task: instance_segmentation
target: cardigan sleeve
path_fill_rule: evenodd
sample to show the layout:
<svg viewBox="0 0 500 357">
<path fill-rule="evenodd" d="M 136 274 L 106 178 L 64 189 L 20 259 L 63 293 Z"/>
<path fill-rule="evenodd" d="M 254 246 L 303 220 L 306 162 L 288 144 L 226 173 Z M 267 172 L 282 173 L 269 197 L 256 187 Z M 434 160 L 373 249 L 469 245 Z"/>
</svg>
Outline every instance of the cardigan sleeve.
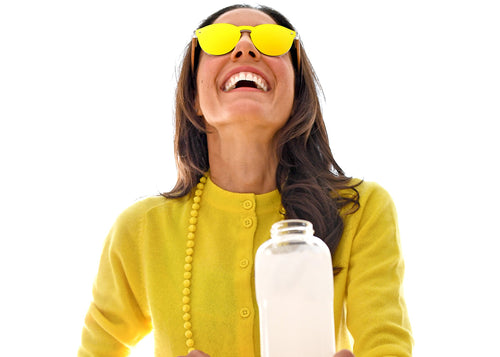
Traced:
<svg viewBox="0 0 500 357">
<path fill-rule="evenodd" d="M 130 352 L 130 347 L 138 343 L 145 335 L 151 331 L 151 323 L 147 313 L 146 300 L 141 281 L 141 249 L 140 245 L 141 227 L 141 217 L 136 214 L 129 209 L 120 215 L 106 239 L 93 289 L 93 299 L 85 318 L 80 347 L 78 351 L 78 357 L 110 357 L 127 356 Z"/>
<path fill-rule="evenodd" d="M 404 266 L 400 242 L 396 211 L 392 200 L 388 193 L 381 187 L 373 183 L 367 183 L 367 188 L 361 192 L 360 211 L 352 218 L 358 221 L 353 225 L 355 230 L 352 240 L 351 253 L 349 261 L 346 298 L 347 326 L 354 340 L 353 351 L 356 357 L 381 357 L 386 356 L 409 357 L 412 353 L 413 339 L 402 288 L 403 284 Z"/>
</svg>

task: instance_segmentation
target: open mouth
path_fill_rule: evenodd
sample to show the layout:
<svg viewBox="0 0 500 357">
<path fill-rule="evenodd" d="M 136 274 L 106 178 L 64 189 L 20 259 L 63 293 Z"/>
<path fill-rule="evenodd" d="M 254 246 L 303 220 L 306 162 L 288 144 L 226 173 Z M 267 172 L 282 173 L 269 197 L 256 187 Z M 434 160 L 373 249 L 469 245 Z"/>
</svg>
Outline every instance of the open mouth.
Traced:
<svg viewBox="0 0 500 357">
<path fill-rule="evenodd" d="M 252 88 L 260 90 L 267 92 L 269 87 L 266 81 L 262 77 L 257 74 L 250 72 L 240 72 L 231 76 L 225 83 L 222 89 L 226 92 L 230 91 L 237 88 Z"/>
</svg>

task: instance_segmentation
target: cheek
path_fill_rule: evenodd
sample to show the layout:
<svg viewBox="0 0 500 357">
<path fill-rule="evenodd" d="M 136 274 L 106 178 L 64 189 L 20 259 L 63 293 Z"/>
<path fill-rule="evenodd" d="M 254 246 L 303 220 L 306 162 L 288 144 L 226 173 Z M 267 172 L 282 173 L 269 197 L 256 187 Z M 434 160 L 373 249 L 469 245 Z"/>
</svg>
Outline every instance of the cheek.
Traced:
<svg viewBox="0 0 500 357">
<path fill-rule="evenodd" d="M 287 59 L 278 66 L 275 67 L 275 72 L 279 81 L 281 95 L 281 99 L 284 105 L 290 106 L 290 111 L 293 104 L 295 95 L 295 72 L 292 64 L 291 59 Z"/>
<path fill-rule="evenodd" d="M 269 57 L 269 65 L 277 78 L 277 82 L 283 86 L 286 86 L 290 91 L 294 92 L 295 77 L 295 73 L 290 54 L 279 57 Z"/>
<path fill-rule="evenodd" d="M 196 107 L 197 115 L 204 116 L 212 111 L 214 104 L 216 101 L 216 91 L 214 90 L 215 86 L 213 82 L 209 79 L 199 75 L 197 82 Z"/>
<path fill-rule="evenodd" d="M 203 111 L 204 103 L 209 102 L 206 97 L 209 92 L 210 82 L 207 76 L 210 72 L 207 68 L 203 55 L 200 55 L 200 59 L 198 67 L 196 83 L 196 109 L 199 116 L 203 116 Z"/>
<path fill-rule="evenodd" d="M 220 64 L 221 56 L 210 56 L 203 53 L 200 56 L 197 75 L 197 94 L 198 100 L 203 100 L 208 95 L 215 93 L 214 89 L 216 89 L 216 82 L 217 74 L 221 68 Z"/>
<path fill-rule="evenodd" d="M 208 77 L 207 76 L 207 71 L 203 70 L 199 70 L 197 76 L 197 89 L 199 94 L 200 94 L 210 86 L 210 82 Z"/>
</svg>

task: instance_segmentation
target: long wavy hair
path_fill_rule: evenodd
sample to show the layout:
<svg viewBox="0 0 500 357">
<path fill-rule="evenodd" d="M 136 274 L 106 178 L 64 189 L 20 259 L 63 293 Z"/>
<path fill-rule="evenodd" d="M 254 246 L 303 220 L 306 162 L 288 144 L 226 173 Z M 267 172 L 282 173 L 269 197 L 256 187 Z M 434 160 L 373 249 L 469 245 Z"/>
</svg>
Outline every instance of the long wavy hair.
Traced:
<svg viewBox="0 0 500 357">
<path fill-rule="evenodd" d="M 298 46 L 300 53 L 300 66 L 298 65 L 297 50 L 294 44 L 290 52 L 295 72 L 295 96 L 291 115 L 286 123 L 277 133 L 275 139 L 277 156 L 279 160 L 276 176 L 276 183 L 288 219 L 297 218 L 308 220 L 313 224 L 316 235 L 325 241 L 333 255 L 342 235 L 344 227 L 341 209 L 346 206 L 346 213 L 355 212 L 359 207 L 359 194 L 355 187 L 360 184 L 347 177 L 334 159 L 330 148 L 326 128 L 323 120 L 318 93 L 322 91 L 318 80 L 302 45 Z M 191 44 L 186 49 L 179 76 L 176 94 L 175 125 L 175 152 L 178 175 L 177 182 L 172 191 L 162 194 L 168 198 L 180 197 L 189 193 L 197 183 L 202 175 L 209 170 L 209 161 L 205 123 L 202 117 L 198 116 L 195 108 L 197 67 L 201 49 L 197 45 L 194 55 L 194 66 L 191 66 Z M 275 10 L 265 6 L 233 5 L 219 10 L 207 18 L 200 24 L 200 28 L 213 23 L 219 16 L 234 9 L 247 8 L 255 9 L 266 13 L 279 25 L 295 30 L 287 18 Z"/>
</svg>

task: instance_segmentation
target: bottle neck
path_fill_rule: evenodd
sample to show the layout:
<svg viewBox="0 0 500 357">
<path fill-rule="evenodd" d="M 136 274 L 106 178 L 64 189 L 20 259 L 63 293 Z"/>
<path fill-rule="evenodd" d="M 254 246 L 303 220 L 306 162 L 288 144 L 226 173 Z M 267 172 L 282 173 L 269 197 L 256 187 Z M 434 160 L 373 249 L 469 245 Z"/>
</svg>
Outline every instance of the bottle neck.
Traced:
<svg viewBox="0 0 500 357">
<path fill-rule="evenodd" d="M 271 229 L 271 237 L 273 241 L 278 243 L 281 242 L 293 240 L 308 240 L 313 237 L 314 233 L 313 226 L 309 221 L 297 219 L 289 219 L 280 221 L 274 224 Z"/>
</svg>

